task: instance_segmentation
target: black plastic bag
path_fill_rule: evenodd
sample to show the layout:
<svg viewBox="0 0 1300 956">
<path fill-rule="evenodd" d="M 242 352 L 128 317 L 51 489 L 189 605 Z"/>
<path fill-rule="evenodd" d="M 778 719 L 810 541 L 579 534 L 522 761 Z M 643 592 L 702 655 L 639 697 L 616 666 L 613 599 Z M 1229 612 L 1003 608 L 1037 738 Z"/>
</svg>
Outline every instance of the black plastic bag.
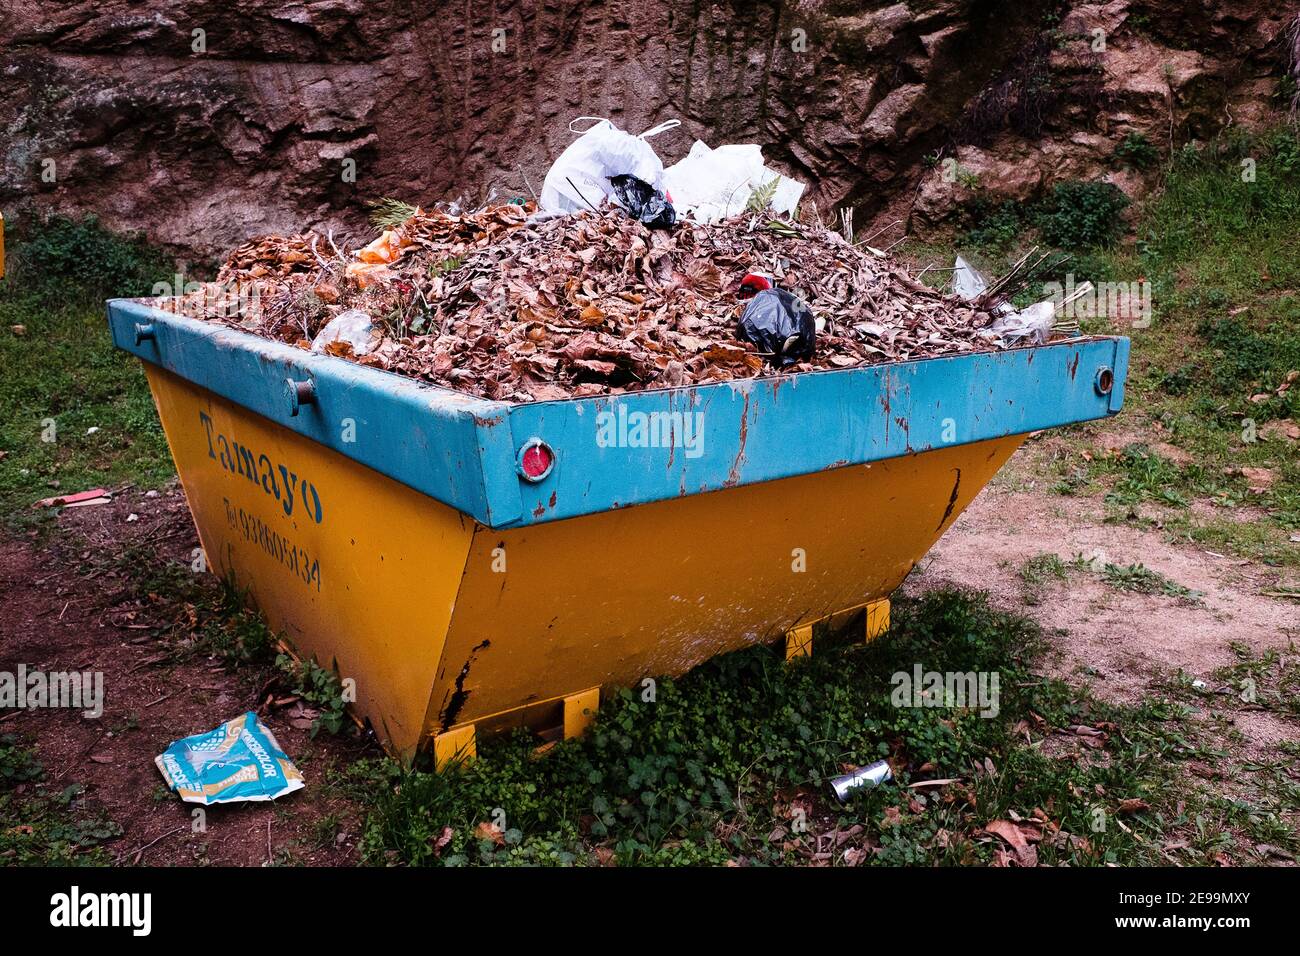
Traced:
<svg viewBox="0 0 1300 956">
<path fill-rule="evenodd" d="M 786 367 L 811 358 L 814 352 L 816 333 L 815 318 L 809 306 L 787 290 L 774 288 L 760 291 L 750 300 L 740 318 L 739 331 L 741 338 L 753 344 L 766 360 L 775 365 Z"/>
<path fill-rule="evenodd" d="M 634 217 L 650 228 L 671 228 L 676 222 L 675 209 L 662 193 L 643 180 L 628 174 L 623 174 L 609 178 L 620 205 Z"/>
</svg>

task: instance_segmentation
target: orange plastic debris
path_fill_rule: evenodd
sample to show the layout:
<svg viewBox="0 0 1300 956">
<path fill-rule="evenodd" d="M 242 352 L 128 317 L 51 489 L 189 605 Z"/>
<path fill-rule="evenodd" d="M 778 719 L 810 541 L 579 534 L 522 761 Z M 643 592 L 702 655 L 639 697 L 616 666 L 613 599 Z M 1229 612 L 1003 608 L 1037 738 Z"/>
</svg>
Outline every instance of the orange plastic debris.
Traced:
<svg viewBox="0 0 1300 956">
<path fill-rule="evenodd" d="M 345 275 L 356 282 L 358 288 L 363 289 L 377 281 L 393 280 L 398 276 L 383 262 L 353 262 L 346 266 Z"/>
<path fill-rule="evenodd" d="M 357 254 L 358 259 L 365 263 L 391 263 L 397 260 L 412 243 L 400 230 L 386 230 L 375 240 L 360 250 Z"/>
</svg>

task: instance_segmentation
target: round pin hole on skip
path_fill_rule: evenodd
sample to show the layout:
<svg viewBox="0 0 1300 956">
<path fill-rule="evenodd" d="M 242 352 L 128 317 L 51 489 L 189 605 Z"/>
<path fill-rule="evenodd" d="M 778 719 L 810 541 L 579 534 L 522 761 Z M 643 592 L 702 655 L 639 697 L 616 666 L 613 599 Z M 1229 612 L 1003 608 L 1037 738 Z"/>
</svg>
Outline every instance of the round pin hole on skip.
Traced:
<svg viewBox="0 0 1300 956">
<path fill-rule="evenodd" d="M 1105 396 L 1110 394 L 1114 385 L 1114 374 L 1112 369 L 1107 366 L 1101 366 L 1098 370 L 1095 379 L 1094 385 L 1096 390 L 1099 395 Z"/>
</svg>

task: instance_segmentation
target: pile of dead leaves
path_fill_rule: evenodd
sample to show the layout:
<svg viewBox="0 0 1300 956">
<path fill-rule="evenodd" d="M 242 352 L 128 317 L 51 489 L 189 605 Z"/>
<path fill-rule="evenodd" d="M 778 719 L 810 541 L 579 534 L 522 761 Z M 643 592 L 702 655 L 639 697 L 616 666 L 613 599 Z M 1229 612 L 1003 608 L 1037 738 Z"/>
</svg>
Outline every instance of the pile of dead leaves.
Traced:
<svg viewBox="0 0 1300 956">
<path fill-rule="evenodd" d="M 997 348 L 1002 344 L 987 331 L 989 311 L 927 287 L 882 253 L 854 245 L 817 223 L 795 223 L 753 213 L 705 227 L 685 220 L 671 231 L 650 230 L 615 208 L 554 217 L 528 205 L 502 204 L 464 215 L 420 211 L 351 254 L 338 249 L 332 238 L 313 235 L 253 240 L 232 252 L 215 283 L 177 299 L 159 300 L 162 307 L 307 348 L 323 326 L 344 309 L 364 310 L 383 336 L 376 349 L 358 357 L 346 342 L 333 342 L 328 353 L 486 398 L 516 402 L 542 401 L 729 380 L 774 372 L 752 345 L 738 338 L 738 319 L 746 303 L 736 295 L 745 274 L 761 272 L 802 297 L 825 324 L 812 359 L 786 371 L 850 367 Z"/>
</svg>

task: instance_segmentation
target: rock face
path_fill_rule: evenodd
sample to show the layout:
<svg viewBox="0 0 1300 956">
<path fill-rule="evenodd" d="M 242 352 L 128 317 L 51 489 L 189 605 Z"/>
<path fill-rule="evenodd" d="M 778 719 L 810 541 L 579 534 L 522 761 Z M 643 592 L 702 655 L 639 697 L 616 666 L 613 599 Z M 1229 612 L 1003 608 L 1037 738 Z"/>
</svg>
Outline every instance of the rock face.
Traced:
<svg viewBox="0 0 1300 956">
<path fill-rule="evenodd" d="M 103 0 L 52 5 L 0 0 L 0 207 L 7 212 L 96 212 L 111 227 L 137 230 L 187 256 L 207 257 L 256 233 L 355 228 L 364 221 L 365 201 L 387 196 L 414 201 L 527 194 L 539 188 L 550 161 L 570 140 L 568 121 L 580 115 L 606 116 L 635 133 L 672 117 L 684 126 L 653 141 L 666 162 L 682 157 L 692 141 L 761 143 L 770 162 L 810 184 L 809 198 L 823 211 L 852 204 L 859 222 L 888 215 L 924 225 L 943 221 L 975 181 L 994 194 L 1030 196 L 1058 178 L 1109 172 L 1116 142 L 1139 131 L 1158 147 L 1266 120 L 1284 67 L 1285 32 L 1296 6 L 1261 0 L 1114 0 L 1106 5 L 1036 0 L 916 0 L 910 3 L 778 0 L 769 3 L 621 0 L 499 0 L 492 4 L 342 0 Z M 1140 177 L 1111 172 L 1125 188 L 1140 188 Z"/>
</svg>

